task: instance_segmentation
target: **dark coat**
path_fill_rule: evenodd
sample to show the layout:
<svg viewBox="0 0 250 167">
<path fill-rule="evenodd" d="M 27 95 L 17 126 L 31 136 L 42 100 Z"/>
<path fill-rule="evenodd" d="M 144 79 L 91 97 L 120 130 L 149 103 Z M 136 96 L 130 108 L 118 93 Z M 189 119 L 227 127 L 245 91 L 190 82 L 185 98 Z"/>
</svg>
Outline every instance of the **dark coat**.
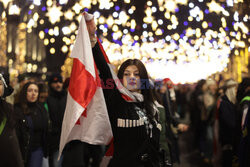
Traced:
<svg viewBox="0 0 250 167">
<path fill-rule="evenodd" d="M 0 99 L 0 113 L 1 111 L 0 120 L 0 125 L 3 119 L 3 116 L 7 118 L 7 120 L 4 128 L 0 136 L 0 166 L 9 167 L 23 167 L 24 165 L 22 160 L 22 156 L 20 150 L 18 140 L 15 132 L 14 125 L 14 119 L 13 110 L 10 104 L 6 103 L 4 100 Z M 3 110 L 6 110 L 4 111 L 8 112 L 8 116 L 7 116 L 3 114 Z"/>
<path fill-rule="evenodd" d="M 29 114 L 24 114 L 23 110 L 20 104 L 15 104 L 14 109 L 16 116 L 16 123 L 17 121 L 16 130 L 17 136 L 18 138 L 21 151 L 24 162 L 26 165 L 28 161 L 29 163 L 29 159 L 31 152 L 40 147 L 42 147 L 44 155 L 45 156 L 47 156 L 47 137 L 48 123 L 48 119 L 45 108 L 40 104 L 39 103 L 35 103 L 28 105 L 28 109 L 33 112 Z"/>
<path fill-rule="evenodd" d="M 67 92 L 65 91 L 58 92 L 54 91 L 51 87 L 50 91 L 50 95 L 48 97 L 47 101 L 50 119 L 51 121 L 51 129 L 49 133 L 49 152 L 51 153 L 57 151 L 59 148 L 60 138 L 62 125 L 64 113 L 65 111 L 67 96 Z"/>
<path fill-rule="evenodd" d="M 220 142 L 222 146 L 227 145 L 233 145 L 233 140 L 235 131 L 236 123 L 236 107 L 234 104 L 229 101 L 226 95 L 222 96 L 220 105 L 219 110 L 219 136 Z"/>
</svg>

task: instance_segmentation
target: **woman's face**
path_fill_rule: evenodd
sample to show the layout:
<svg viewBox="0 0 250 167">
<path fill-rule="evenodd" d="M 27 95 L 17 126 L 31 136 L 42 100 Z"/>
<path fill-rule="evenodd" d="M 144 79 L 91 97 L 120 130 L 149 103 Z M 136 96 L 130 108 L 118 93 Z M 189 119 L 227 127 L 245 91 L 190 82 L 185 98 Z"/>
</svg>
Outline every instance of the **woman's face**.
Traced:
<svg viewBox="0 0 250 167">
<path fill-rule="evenodd" d="M 207 91 L 208 88 L 206 84 L 203 84 L 202 86 L 202 90 L 203 92 Z"/>
<path fill-rule="evenodd" d="M 2 97 L 4 93 L 4 85 L 2 80 L 0 80 L 0 97 Z"/>
<path fill-rule="evenodd" d="M 128 66 L 124 71 L 123 78 L 123 83 L 124 87 L 125 87 L 130 91 L 135 92 L 139 92 L 140 90 L 140 79 L 139 72 L 138 68 L 134 65 L 132 65 Z"/>
<path fill-rule="evenodd" d="M 39 94 L 38 86 L 34 84 L 30 84 L 28 87 L 27 92 L 27 101 L 33 103 L 31 102 L 36 102 L 38 98 L 38 92 Z"/>
</svg>

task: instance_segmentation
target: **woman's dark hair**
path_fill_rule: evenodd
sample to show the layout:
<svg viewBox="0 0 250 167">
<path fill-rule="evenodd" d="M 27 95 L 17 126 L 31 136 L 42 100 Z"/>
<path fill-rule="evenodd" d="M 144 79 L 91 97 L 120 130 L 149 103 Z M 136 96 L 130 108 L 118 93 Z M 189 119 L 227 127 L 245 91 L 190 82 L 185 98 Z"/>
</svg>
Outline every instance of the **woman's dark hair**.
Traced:
<svg viewBox="0 0 250 167">
<path fill-rule="evenodd" d="M 31 111 L 28 110 L 28 103 L 29 103 L 27 99 L 27 93 L 28 87 L 32 84 L 36 85 L 38 88 L 39 90 L 39 87 L 37 83 L 33 82 L 29 82 L 25 84 L 22 88 L 19 95 L 19 102 L 23 111 L 25 114 L 29 114 Z M 35 102 L 38 102 L 38 98 L 37 101 Z M 38 96 L 39 98 L 39 93 Z M 40 94 L 40 91 L 39 92 Z"/>
<path fill-rule="evenodd" d="M 196 86 L 195 89 L 195 90 L 199 91 L 203 91 L 202 90 L 203 85 L 206 83 L 206 80 L 202 79 L 198 81 Z"/>
<path fill-rule="evenodd" d="M 147 116 L 149 117 L 150 121 L 152 121 L 154 116 L 153 113 L 153 107 L 154 101 L 151 88 L 150 87 L 149 81 L 149 77 L 146 69 L 144 65 L 140 60 L 136 59 L 129 59 L 122 63 L 118 71 L 118 77 L 121 81 L 123 78 L 124 72 L 127 67 L 131 65 L 135 65 L 138 69 L 139 71 L 141 90 L 141 92 L 144 98 L 144 102 L 143 104 L 146 111 Z"/>
</svg>

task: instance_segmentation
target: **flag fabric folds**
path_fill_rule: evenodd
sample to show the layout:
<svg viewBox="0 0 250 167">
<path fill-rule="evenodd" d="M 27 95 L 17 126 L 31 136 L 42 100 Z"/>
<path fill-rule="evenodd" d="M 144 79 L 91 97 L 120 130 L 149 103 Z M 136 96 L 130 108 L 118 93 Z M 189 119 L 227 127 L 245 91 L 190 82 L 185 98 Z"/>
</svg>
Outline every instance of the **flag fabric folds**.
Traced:
<svg viewBox="0 0 250 167">
<path fill-rule="evenodd" d="M 99 78 L 97 69 L 94 62 L 90 40 L 89 35 L 87 30 L 86 21 L 91 20 L 94 16 L 87 13 L 84 13 L 79 25 L 78 34 L 70 57 L 73 58 L 73 63 L 72 70 L 68 92 L 67 102 L 63 121 L 61 135 L 59 153 L 59 158 L 63 150 L 63 149 L 67 143 L 73 140 L 79 140 L 91 144 L 99 145 L 108 144 L 112 137 L 112 132 L 110 124 L 105 101 Z"/>
</svg>

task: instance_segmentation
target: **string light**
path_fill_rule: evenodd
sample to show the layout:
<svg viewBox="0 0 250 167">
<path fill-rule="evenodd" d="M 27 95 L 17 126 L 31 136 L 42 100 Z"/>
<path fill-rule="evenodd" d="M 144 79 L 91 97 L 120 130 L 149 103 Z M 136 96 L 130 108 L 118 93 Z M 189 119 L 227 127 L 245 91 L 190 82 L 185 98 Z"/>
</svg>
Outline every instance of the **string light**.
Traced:
<svg viewBox="0 0 250 167">
<path fill-rule="evenodd" d="M 97 35 L 102 35 L 102 39 L 103 45 L 110 59 L 111 63 L 118 64 L 128 58 L 132 58 L 139 57 L 146 65 L 152 78 L 157 78 L 170 77 L 176 82 L 193 82 L 217 72 L 223 71 L 227 66 L 229 60 L 229 56 L 235 48 L 243 48 L 248 47 L 249 29 L 247 25 L 250 16 L 241 14 L 232 10 L 235 3 L 242 3 L 239 1 L 234 1 L 228 0 L 224 2 L 218 2 L 214 0 L 208 3 L 202 0 L 197 2 L 185 0 L 157 0 L 156 2 L 149 0 L 145 1 L 145 8 L 142 20 L 135 20 L 134 15 L 137 9 L 130 0 L 122 0 L 126 4 L 126 8 L 120 5 L 121 2 L 108 0 L 80 0 L 74 4 L 70 9 L 63 9 L 62 6 L 67 6 L 68 0 L 60 0 L 58 4 L 53 0 L 49 0 L 45 3 L 39 4 L 40 0 L 34 0 L 30 7 L 32 17 L 27 20 L 27 32 L 30 33 L 38 24 L 42 25 L 43 29 L 39 29 L 39 38 L 44 40 L 44 45 L 51 47 L 49 52 L 53 55 L 57 50 L 48 44 L 53 43 L 61 43 L 55 40 L 62 40 L 62 44 L 59 50 L 66 54 L 69 54 L 74 43 L 78 25 L 83 11 L 89 11 L 93 13 L 98 27 Z M 38 7 L 44 12 L 47 19 L 35 12 Z M 10 1 L 5 0 L 4 5 L 9 4 Z M 36 69 L 32 67 L 28 65 L 27 69 Z M 11 4 L 10 9 L 17 8 Z M 187 13 L 181 15 L 180 10 Z M 164 73 L 159 73 L 159 71 L 167 71 Z M 62 69 L 67 69 L 67 66 Z M 186 11 L 183 11 L 184 7 Z"/>
</svg>

